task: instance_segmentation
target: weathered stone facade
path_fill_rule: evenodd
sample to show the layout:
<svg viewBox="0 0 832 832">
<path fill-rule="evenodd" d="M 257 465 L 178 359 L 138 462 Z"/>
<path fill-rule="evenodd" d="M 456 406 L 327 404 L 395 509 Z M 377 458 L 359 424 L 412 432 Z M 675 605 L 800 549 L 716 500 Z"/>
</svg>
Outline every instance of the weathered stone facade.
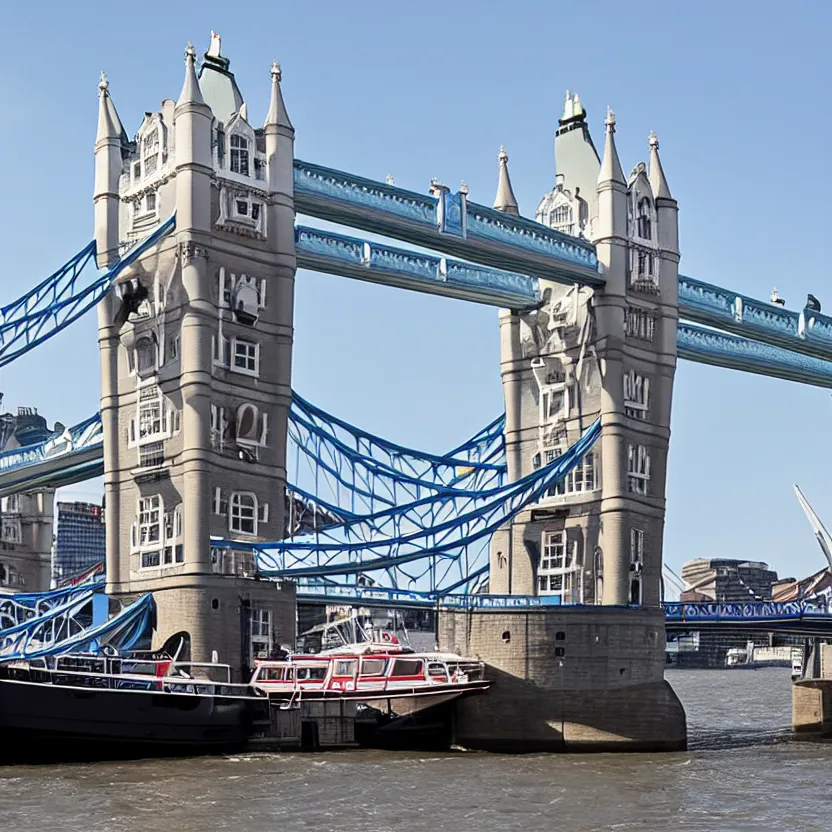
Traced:
<svg viewBox="0 0 832 832">
<path fill-rule="evenodd" d="M 685 713 L 677 697 L 663 677 L 664 657 L 664 619 L 662 609 L 635 610 L 565 606 L 511 611 L 439 611 L 439 635 L 442 648 L 486 660 L 493 687 L 485 694 L 464 699 L 457 707 L 456 742 L 468 747 L 499 751 L 626 750 L 657 751 L 682 749 L 686 741 Z"/>
<path fill-rule="evenodd" d="M 96 160 L 95 212 L 99 267 L 112 263 L 129 245 L 144 238 L 175 212 L 175 231 L 121 274 L 117 288 L 99 306 L 104 438 L 108 592 L 117 596 L 154 591 L 158 613 L 157 638 L 182 630 L 189 632 L 194 661 L 208 661 L 213 654 L 237 667 L 246 664 L 245 632 L 269 628 L 271 645 L 293 642 L 284 609 L 294 608 L 293 592 L 255 579 L 252 559 L 211 544 L 213 538 L 245 542 L 279 539 L 284 526 L 286 421 L 291 398 L 291 351 L 295 262 L 292 175 L 294 132 L 282 101 L 279 67 L 273 65 L 270 109 L 262 130 L 250 126 L 246 106 L 215 36 L 197 79 L 193 46 L 187 49 L 185 79 L 179 101 L 165 100 L 158 112 L 146 114 L 134 143 L 128 141 L 102 78 Z M 249 622 L 226 612 L 246 608 Z"/>
</svg>

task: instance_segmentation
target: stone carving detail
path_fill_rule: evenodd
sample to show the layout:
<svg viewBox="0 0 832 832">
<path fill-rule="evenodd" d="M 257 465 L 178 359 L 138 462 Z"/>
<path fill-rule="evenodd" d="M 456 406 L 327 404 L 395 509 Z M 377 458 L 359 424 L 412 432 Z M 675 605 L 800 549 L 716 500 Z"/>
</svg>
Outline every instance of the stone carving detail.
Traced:
<svg viewBox="0 0 832 832">
<path fill-rule="evenodd" d="M 573 288 L 557 295 L 550 289 L 545 290 L 543 303 L 536 309 L 520 315 L 520 338 L 524 357 L 534 357 L 561 351 L 566 345 L 568 338 L 576 333 L 580 300 L 577 291 Z"/>
</svg>

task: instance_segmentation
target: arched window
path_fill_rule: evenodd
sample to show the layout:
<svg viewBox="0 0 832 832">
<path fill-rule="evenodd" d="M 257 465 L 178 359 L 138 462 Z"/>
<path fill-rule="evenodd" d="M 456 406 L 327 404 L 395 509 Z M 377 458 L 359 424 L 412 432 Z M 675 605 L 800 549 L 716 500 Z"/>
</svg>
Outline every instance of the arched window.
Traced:
<svg viewBox="0 0 832 832">
<path fill-rule="evenodd" d="M 247 138 L 233 133 L 230 138 L 230 171 L 246 176 L 250 175 L 249 158 L 249 142 Z"/>
<path fill-rule="evenodd" d="M 644 239 L 651 239 L 652 234 L 651 221 L 651 204 L 649 198 L 645 197 L 639 201 L 638 206 L 637 224 L 638 236 Z"/>
<path fill-rule="evenodd" d="M 159 164 L 160 144 L 158 127 L 155 127 L 142 137 L 141 144 L 141 155 L 143 166 L 143 173 L 146 178 L 157 170 Z"/>
<path fill-rule="evenodd" d="M 139 339 L 136 345 L 136 367 L 139 374 L 147 373 L 155 371 L 157 367 L 157 349 L 155 341 L 151 336 L 144 336 Z"/>
<path fill-rule="evenodd" d="M 549 216 L 550 226 L 556 230 L 566 233 L 571 233 L 572 229 L 572 208 L 567 204 L 563 204 L 556 207 L 551 211 Z"/>
<path fill-rule="evenodd" d="M 233 492 L 230 497 L 229 506 L 229 531 L 249 535 L 255 535 L 257 531 L 257 497 L 251 492 Z"/>
</svg>

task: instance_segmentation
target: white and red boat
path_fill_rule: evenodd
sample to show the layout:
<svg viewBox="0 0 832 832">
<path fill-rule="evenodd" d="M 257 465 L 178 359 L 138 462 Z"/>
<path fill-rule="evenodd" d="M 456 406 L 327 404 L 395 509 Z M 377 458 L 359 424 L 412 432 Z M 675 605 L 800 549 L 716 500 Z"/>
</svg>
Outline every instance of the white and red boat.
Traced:
<svg viewBox="0 0 832 832">
<path fill-rule="evenodd" d="M 271 701 L 300 702 L 334 700 L 348 700 L 370 705 L 387 704 L 387 710 L 399 715 L 412 714 L 472 692 L 486 690 L 492 683 L 484 678 L 484 663 L 444 652 L 415 652 L 410 645 L 407 635 L 363 626 L 358 616 L 353 617 L 319 627 L 322 644 L 327 646 L 319 653 L 298 653 L 276 660 L 256 660 L 250 686 L 267 693 Z"/>
</svg>

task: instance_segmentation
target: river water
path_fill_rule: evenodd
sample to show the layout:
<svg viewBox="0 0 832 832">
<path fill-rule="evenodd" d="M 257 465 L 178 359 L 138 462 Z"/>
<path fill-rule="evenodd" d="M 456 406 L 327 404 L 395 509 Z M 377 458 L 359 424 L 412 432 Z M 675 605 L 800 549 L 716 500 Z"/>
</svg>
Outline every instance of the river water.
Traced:
<svg viewBox="0 0 832 832">
<path fill-rule="evenodd" d="M 685 753 L 657 755 L 548 755 L 506 756 L 467 753 L 427 754 L 360 751 L 313 754 L 277 754 L 179 760 L 0 768 L 0 831 L 46 829 L 52 832 L 292 832 L 299 829 L 320 832 L 407 832 L 543 830 L 814 830 L 829 829 L 832 818 L 832 745 L 790 740 L 791 694 L 789 670 L 668 671 L 667 676 L 686 706 L 691 750 Z"/>
</svg>

